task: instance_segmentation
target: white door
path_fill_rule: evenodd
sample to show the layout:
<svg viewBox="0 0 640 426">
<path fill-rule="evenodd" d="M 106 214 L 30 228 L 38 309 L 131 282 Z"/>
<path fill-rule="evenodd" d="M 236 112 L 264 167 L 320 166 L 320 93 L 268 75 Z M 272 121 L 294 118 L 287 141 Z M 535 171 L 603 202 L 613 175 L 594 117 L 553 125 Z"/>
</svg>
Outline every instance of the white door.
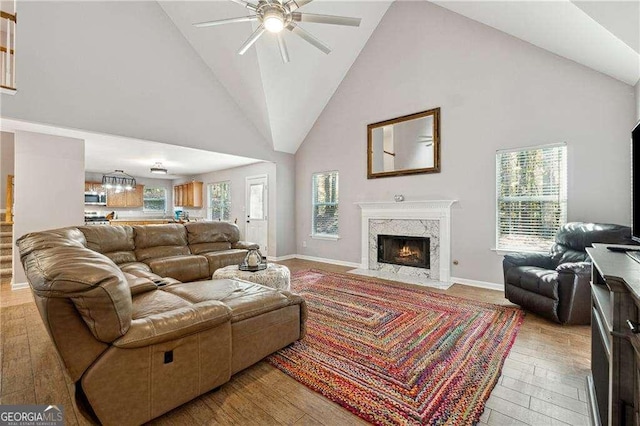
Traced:
<svg viewBox="0 0 640 426">
<path fill-rule="evenodd" d="M 267 256 L 268 238 L 268 223 L 267 219 L 268 203 L 268 186 L 267 175 L 262 176 L 250 177 L 246 177 L 246 241 L 258 243 L 263 256 Z"/>
</svg>

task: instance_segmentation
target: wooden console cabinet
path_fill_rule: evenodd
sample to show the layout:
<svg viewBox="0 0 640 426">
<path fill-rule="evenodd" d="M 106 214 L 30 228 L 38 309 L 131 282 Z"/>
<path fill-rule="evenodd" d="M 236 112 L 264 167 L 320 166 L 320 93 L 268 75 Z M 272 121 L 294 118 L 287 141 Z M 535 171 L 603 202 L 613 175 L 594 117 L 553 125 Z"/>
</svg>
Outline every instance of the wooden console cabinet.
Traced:
<svg viewBox="0 0 640 426">
<path fill-rule="evenodd" d="M 592 334 L 591 373 L 588 378 L 589 406 L 594 425 L 640 425 L 640 316 L 640 264 L 625 254 L 612 252 L 607 249 L 605 244 L 595 244 L 587 251 L 592 260 L 592 319 L 591 324 Z"/>
</svg>

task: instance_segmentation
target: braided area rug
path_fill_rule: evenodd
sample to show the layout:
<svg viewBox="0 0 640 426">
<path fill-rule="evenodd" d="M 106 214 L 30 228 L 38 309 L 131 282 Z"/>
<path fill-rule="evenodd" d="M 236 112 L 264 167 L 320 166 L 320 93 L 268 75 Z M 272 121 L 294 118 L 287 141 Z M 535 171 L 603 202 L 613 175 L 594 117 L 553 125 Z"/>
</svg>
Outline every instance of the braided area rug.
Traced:
<svg viewBox="0 0 640 426">
<path fill-rule="evenodd" d="M 484 409 L 485 403 L 497 381 L 504 361 L 515 339 L 524 316 L 520 309 L 473 301 L 356 275 L 307 270 L 292 275 L 292 291 L 305 298 L 308 308 L 307 337 L 268 357 L 270 363 L 314 391 L 318 392 L 364 419 L 375 424 L 388 425 L 398 424 L 463 425 L 476 423 Z"/>
</svg>

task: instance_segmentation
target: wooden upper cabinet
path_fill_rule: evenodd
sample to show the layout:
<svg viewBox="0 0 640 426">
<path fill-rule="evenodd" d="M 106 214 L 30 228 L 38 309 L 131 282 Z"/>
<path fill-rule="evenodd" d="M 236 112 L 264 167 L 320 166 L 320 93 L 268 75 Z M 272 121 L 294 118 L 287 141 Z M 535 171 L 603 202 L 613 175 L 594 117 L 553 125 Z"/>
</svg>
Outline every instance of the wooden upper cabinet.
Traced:
<svg viewBox="0 0 640 426">
<path fill-rule="evenodd" d="M 193 207 L 202 208 L 203 206 L 203 182 L 192 182 L 189 184 L 193 186 L 191 191 L 193 195 Z"/>
<path fill-rule="evenodd" d="M 175 206 L 185 207 L 202 208 L 203 204 L 203 197 L 202 193 L 203 187 L 203 182 L 197 182 L 193 181 L 180 185 L 174 186 L 174 202 Z"/>
<path fill-rule="evenodd" d="M 112 187 L 107 190 L 107 207 L 126 207 L 126 192 L 117 192 Z"/>
<path fill-rule="evenodd" d="M 136 185 L 135 190 L 131 191 L 126 191 L 126 197 L 127 207 L 143 207 L 144 185 Z"/>
<path fill-rule="evenodd" d="M 135 190 L 129 191 L 116 192 L 113 188 L 107 190 L 107 207 L 142 207 L 143 203 L 144 185 L 136 185 Z"/>
<path fill-rule="evenodd" d="M 105 192 L 105 190 L 102 186 L 102 182 L 85 182 L 85 192 L 95 192 L 100 193 Z"/>
</svg>

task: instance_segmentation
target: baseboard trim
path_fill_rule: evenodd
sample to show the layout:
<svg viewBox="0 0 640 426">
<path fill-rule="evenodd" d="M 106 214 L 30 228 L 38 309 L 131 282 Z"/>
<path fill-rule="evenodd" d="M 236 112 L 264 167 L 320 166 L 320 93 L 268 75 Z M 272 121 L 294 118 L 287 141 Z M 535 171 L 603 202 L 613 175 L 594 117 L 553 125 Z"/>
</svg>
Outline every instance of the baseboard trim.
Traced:
<svg viewBox="0 0 640 426">
<path fill-rule="evenodd" d="M 502 284 L 495 283 L 476 280 L 467 279 L 465 278 L 451 277 L 450 282 L 455 284 L 456 283 L 476 287 L 494 290 L 500 291 L 504 291 L 504 285 Z"/>
<path fill-rule="evenodd" d="M 24 283 L 12 283 L 11 286 L 12 290 L 19 290 L 29 288 L 29 284 L 26 282 L 22 282 Z"/>
<path fill-rule="evenodd" d="M 274 256 L 267 256 L 267 258 L 269 261 L 273 261 L 275 262 L 289 260 L 293 259 L 297 256 L 294 254 L 292 255 L 287 255 L 278 257 Z"/>
<path fill-rule="evenodd" d="M 313 261 L 323 263 L 325 263 L 354 268 L 359 268 L 361 263 L 343 261 L 332 259 L 317 257 L 298 254 L 294 254 L 291 258 L 295 258 L 303 260 Z"/>
</svg>

